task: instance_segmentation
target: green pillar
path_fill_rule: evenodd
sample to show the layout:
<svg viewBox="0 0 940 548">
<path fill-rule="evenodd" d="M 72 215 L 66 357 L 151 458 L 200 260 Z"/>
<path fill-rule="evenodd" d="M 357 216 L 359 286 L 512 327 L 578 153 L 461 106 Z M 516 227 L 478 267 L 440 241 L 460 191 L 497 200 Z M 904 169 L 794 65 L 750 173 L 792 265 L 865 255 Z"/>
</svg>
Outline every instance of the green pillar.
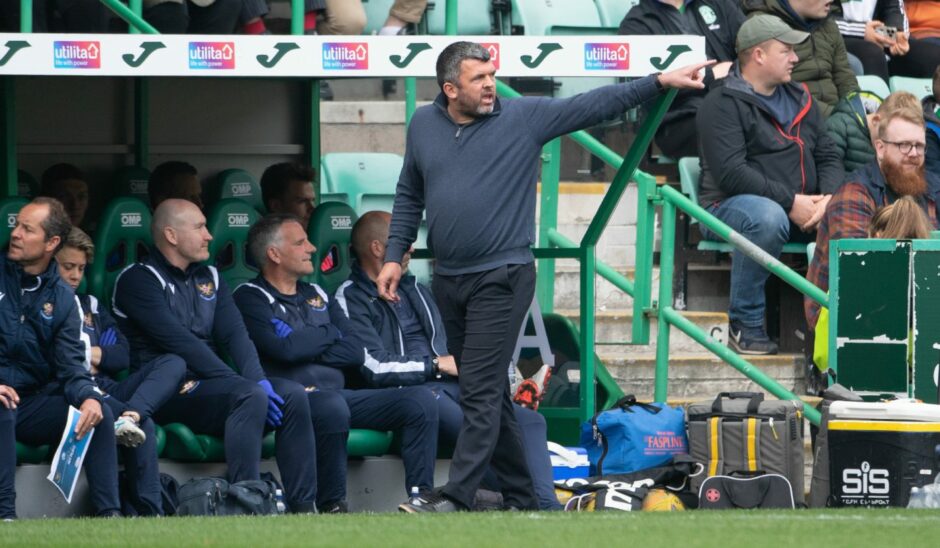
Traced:
<svg viewBox="0 0 940 548">
<path fill-rule="evenodd" d="M 552 246 L 549 236 L 549 231 L 557 228 L 557 218 L 560 172 L 561 146 L 561 138 L 556 138 L 543 147 L 542 160 L 539 233 L 538 244 L 539 248 L 547 248 Z M 554 286 L 555 280 L 555 259 L 542 259 L 538 265 L 536 290 L 539 304 L 543 313 L 551 313 L 553 309 Z"/>
<path fill-rule="evenodd" d="M 660 275 L 658 307 L 671 307 L 673 298 L 671 281 L 673 276 L 675 237 L 675 229 L 676 207 L 670 202 L 663 202 L 661 211 L 662 231 L 660 262 Z M 670 324 L 661 316 L 657 316 L 656 367 L 655 371 L 654 400 L 658 402 L 665 402 L 667 397 L 668 377 L 668 365 L 670 338 Z"/>
<path fill-rule="evenodd" d="M 18 196 L 18 190 L 16 128 L 15 93 L 15 78 L 10 76 L 0 78 L 0 121 L 0 132 L 2 132 L 2 163 L 0 167 L 5 182 L 3 196 L 8 197 Z"/>
<path fill-rule="evenodd" d="M 588 421 L 596 413 L 595 366 L 594 354 L 595 328 L 594 314 L 595 302 L 596 251 L 595 245 L 582 243 L 581 247 L 580 290 L 581 301 L 580 306 L 580 357 L 581 364 L 580 401 L 580 421 Z"/>
<path fill-rule="evenodd" d="M 404 80 L 405 102 L 405 128 L 406 132 L 416 108 L 417 93 L 416 84 L 417 79 L 413 77 L 406 77 Z"/>
</svg>

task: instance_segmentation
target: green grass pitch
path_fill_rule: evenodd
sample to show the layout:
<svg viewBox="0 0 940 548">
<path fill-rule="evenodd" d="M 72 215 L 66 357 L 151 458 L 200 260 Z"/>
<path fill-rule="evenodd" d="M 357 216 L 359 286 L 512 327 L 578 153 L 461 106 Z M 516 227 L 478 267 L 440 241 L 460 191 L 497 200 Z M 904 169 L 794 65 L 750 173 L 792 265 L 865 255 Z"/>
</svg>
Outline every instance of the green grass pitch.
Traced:
<svg viewBox="0 0 940 548">
<path fill-rule="evenodd" d="M 712 546 L 726 548 L 741 546 L 774 548 L 784 546 L 831 547 L 895 547 L 910 548 L 940 545 L 940 510 L 867 510 L 727 511 L 697 511 L 666 513 L 498 513 L 441 515 L 355 514 L 339 516 L 297 516 L 210 518 L 26 520 L 0 524 L 0 546 L 170 546 L 176 548 L 192 546 L 331 546 L 355 548 L 366 546 L 426 546 L 490 548 L 521 547 L 681 547 Z"/>
</svg>

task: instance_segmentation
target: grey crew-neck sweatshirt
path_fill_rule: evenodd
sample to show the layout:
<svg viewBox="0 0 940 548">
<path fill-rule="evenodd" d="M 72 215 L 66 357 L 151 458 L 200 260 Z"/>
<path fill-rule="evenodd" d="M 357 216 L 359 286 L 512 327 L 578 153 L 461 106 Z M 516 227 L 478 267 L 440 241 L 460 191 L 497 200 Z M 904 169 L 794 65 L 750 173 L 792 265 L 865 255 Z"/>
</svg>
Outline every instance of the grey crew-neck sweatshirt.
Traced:
<svg viewBox="0 0 940 548">
<path fill-rule="evenodd" d="M 385 261 L 399 262 L 416 237 L 422 213 L 426 208 L 429 232 L 428 245 L 436 259 L 435 272 L 444 276 L 480 272 L 511 264 L 525 264 L 534 261 L 530 248 L 535 242 L 536 184 L 539 176 L 541 147 L 554 138 L 608 120 L 656 96 L 659 92 L 653 75 L 627 83 L 606 86 L 569 98 L 526 97 L 497 100 L 493 112 L 464 125 L 456 124 L 447 112 L 445 95 L 440 94 L 433 104 L 422 107 L 415 112 L 407 133 L 404 164 L 397 187 Z"/>
</svg>

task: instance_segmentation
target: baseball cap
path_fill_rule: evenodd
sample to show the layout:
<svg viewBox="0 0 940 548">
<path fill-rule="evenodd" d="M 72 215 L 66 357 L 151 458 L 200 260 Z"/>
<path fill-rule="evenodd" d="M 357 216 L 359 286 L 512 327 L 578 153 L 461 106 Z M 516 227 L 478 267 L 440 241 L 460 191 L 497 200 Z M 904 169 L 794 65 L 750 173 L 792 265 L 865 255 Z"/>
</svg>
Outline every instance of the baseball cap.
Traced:
<svg viewBox="0 0 940 548">
<path fill-rule="evenodd" d="M 786 44 L 795 45 L 804 41 L 809 37 L 809 33 L 797 30 L 790 27 L 777 16 L 766 14 L 760 14 L 746 20 L 739 29 L 736 41 L 736 50 L 740 52 L 771 39 L 775 39 Z"/>
</svg>

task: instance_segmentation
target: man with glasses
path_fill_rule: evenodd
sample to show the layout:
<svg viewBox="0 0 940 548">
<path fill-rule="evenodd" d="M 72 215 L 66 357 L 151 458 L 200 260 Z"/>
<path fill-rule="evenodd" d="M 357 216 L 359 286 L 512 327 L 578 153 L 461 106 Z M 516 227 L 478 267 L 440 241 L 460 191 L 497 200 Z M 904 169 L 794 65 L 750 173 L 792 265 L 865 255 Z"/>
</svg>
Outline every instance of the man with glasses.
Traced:
<svg viewBox="0 0 940 548">
<path fill-rule="evenodd" d="M 903 101 L 898 107 L 883 113 L 877 129 L 875 144 L 876 159 L 851 174 L 844 185 L 834 194 L 817 231 L 816 250 L 808 271 L 808 279 L 823 290 L 828 290 L 829 256 L 829 244 L 831 240 L 868 237 L 868 229 L 871 219 L 877 210 L 903 196 L 912 196 L 924 208 L 935 230 L 938 226 L 937 202 L 940 190 L 927 184 L 924 165 L 926 144 L 924 116 L 916 101 Z M 821 306 L 807 296 L 803 302 L 808 324 L 814 330 Z"/>
</svg>

